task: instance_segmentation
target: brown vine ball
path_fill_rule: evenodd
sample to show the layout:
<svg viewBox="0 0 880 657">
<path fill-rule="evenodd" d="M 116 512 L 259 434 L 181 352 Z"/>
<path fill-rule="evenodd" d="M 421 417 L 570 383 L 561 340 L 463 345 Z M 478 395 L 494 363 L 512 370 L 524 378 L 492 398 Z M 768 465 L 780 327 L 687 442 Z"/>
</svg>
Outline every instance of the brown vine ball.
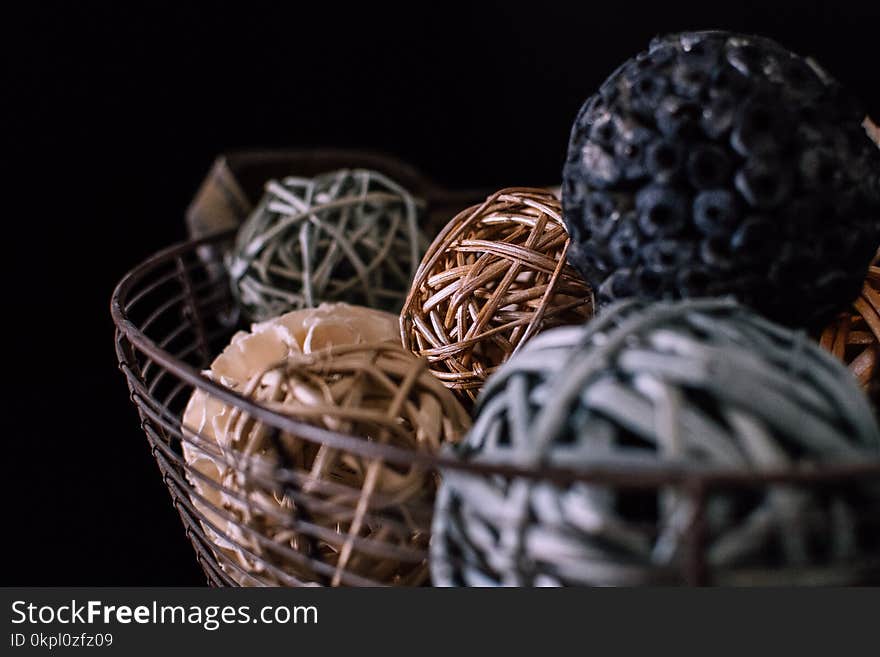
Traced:
<svg viewBox="0 0 880 657">
<path fill-rule="evenodd" d="M 475 400 L 486 378 L 536 333 L 554 326 L 583 323 L 593 315 L 592 290 L 566 260 L 570 240 L 562 221 L 560 202 L 549 190 L 528 188 L 505 188 L 488 197 L 484 203 L 468 208 L 454 217 L 431 244 L 419 267 L 400 316 L 402 345 L 428 360 L 432 373 L 468 403 Z"/>
<path fill-rule="evenodd" d="M 820 336 L 820 345 L 847 365 L 876 408 L 880 410 L 880 367 L 877 362 L 880 358 L 880 251 L 877 252 L 868 271 L 859 296 L 848 310 L 843 312 L 826 326 Z M 862 124 L 872 141 L 880 147 L 880 128 L 867 116 Z"/>
<path fill-rule="evenodd" d="M 853 303 L 850 309 L 842 313 L 826 326 L 820 335 L 820 345 L 846 364 L 859 383 L 876 407 L 880 407 L 880 326 L 880 258 L 875 258 L 868 272 L 859 297 Z"/>
</svg>

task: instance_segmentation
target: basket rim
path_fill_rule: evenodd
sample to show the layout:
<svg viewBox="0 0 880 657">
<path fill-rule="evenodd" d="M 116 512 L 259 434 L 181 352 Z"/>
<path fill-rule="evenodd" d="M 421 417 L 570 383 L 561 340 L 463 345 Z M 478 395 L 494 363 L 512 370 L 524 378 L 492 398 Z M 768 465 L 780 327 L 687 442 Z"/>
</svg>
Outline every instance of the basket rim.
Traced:
<svg viewBox="0 0 880 657">
<path fill-rule="evenodd" d="M 116 285 L 111 296 L 110 311 L 116 330 L 141 352 L 186 383 L 271 425 L 309 441 L 349 452 L 367 458 L 433 469 L 568 483 L 576 481 L 627 488 L 655 488 L 661 486 L 679 486 L 695 491 L 731 487 L 758 487 L 774 484 L 829 484 L 846 479 L 880 477 L 880 458 L 857 463 L 813 464 L 756 471 L 713 467 L 689 467 L 673 464 L 648 464 L 635 469 L 617 465 L 596 463 L 576 468 L 546 465 L 536 468 L 517 464 L 486 461 L 469 461 L 455 457 L 448 449 L 436 454 L 410 451 L 388 445 L 380 444 L 297 420 L 268 408 L 208 378 L 195 368 L 161 348 L 141 331 L 129 318 L 125 309 L 128 295 L 137 284 L 156 268 L 200 247 L 227 241 L 236 235 L 234 229 L 196 239 L 178 242 L 151 255 L 127 272 Z M 128 365 L 120 358 L 120 367 Z"/>
</svg>

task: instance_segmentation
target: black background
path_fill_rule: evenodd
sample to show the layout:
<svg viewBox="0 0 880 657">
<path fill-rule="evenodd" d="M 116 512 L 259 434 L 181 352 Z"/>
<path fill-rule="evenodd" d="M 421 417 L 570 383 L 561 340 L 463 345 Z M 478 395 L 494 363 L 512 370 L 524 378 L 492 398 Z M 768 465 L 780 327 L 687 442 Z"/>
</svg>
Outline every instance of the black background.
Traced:
<svg viewBox="0 0 880 657">
<path fill-rule="evenodd" d="M 108 297 L 124 271 L 158 249 L 184 237 L 183 211 L 215 155 L 229 149 L 259 146 L 329 146 L 369 148 L 397 154 L 448 185 L 473 187 L 554 183 L 558 178 L 571 121 L 581 103 L 620 62 L 644 48 L 654 34 L 698 28 L 721 28 L 767 34 L 801 54 L 810 54 L 860 95 L 873 116 L 880 116 L 880 2 L 726 2 L 640 4 L 617 0 L 604 3 L 361 3 L 352 7 L 332 2 L 241 3 L 236 11 L 188 3 L 24 3 L 2 16 L 3 104 L 12 114 L 5 120 L 2 165 L 2 289 L 6 294 L 0 362 L 3 381 L 0 460 L 3 562 L 0 584 L 198 584 L 204 581 L 153 463 L 114 357 Z"/>
</svg>

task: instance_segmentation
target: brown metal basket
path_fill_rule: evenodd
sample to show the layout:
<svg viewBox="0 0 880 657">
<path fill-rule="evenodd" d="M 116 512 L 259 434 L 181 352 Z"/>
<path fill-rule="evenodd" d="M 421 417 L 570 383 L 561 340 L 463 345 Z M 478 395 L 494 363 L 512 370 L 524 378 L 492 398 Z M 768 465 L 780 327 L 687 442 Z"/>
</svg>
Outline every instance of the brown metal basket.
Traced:
<svg viewBox="0 0 880 657">
<path fill-rule="evenodd" d="M 181 428 L 183 411 L 195 388 L 271 427 L 358 458 L 439 472 L 453 470 L 486 476 L 519 477 L 562 484 L 584 482 L 613 489 L 674 490 L 691 498 L 695 511 L 685 533 L 685 558 L 681 559 L 679 583 L 701 585 L 730 581 L 716 574 L 707 559 L 707 504 L 712 495 L 722 490 L 759 491 L 773 486 L 810 487 L 834 486 L 857 478 L 880 484 L 880 463 L 750 473 L 723 471 L 692 470 L 665 466 L 640 467 L 636 470 L 609 466 L 575 470 L 557 467 L 526 469 L 506 464 L 459 461 L 447 454 L 433 455 L 417 453 L 310 425 L 274 411 L 212 381 L 201 374 L 241 325 L 221 259 L 234 237 L 234 229 L 219 234 L 169 247 L 137 266 L 120 281 L 112 297 L 111 310 L 116 327 L 115 342 L 119 362 L 153 454 L 210 585 L 258 585 L 264 583 L 216 543 L 218 535 L 283 585 L 378 585 L 386 583 L 348 570 L 334 577 L 333 567 L 306 552 L 285 551 L 269 544 L 273 559 L 252 550 L 249 545 L 270 543 L 256 528 L 239 522 L 200 494 L 192 481 L 204 476 L 189 465 L 183 454 L 183 443 L 198 447 L 201 437 Z M 865 584 L 880 582 L 880 553 L 859 562 L 818 571 L 814 568 L 786 573 L 775 570 L 758 573 L 747 583 L 816 582 Z M 425 532 L 423 545 L 402 550 L 375 537 L 349 537 L 359 550 L 415 562 L 425 562 L 434 505 L 424 499 L 404 513 Z M 272 473 L 261 473 L 297 501 L 299 509 L 335 504 L 303 484 L 302 471 L 278 466 Z M 326 530 L 309 523 L 308 514 L 290 514 L 287 523 L 305 536 L 326 537 Z M 297 577 L 278 565 L 288 559 L 301 561 L 315 577 Z M 246 545 L 217 525 L 217 517 L 250 537 Z M 393 510 L 383 509 L 389 522 L 400 521 Z M 358 491 L 351 490 L 338 499 L 356 499 Z M 880 533 L 880 517 L 873 526 Z"/>
<path fill-rule="evenodd" d="M 640 468 L 635 472 L 605 467 L 579 471 L 556 468 L 525 470 L 507 465 L 459 462 L 448 456 L 429 457 L 311 426 L 274 412 L 202 376 L 200 372 L 227 343 L 237 326 L 237 314 L 229 287 L 213 265 L 198 254 L 199 246 L 212 245 L 211 252 L 221 252 L 234 236 L 230 233 L 181 244 L 156 254 L 127 274 L 114 292 L 111 310 L 117 329 L 115 338 L 120 368 L 126 378 L 144 430 L 164 480 L 210 584 L 219 585 L 251 583 L 248 572 L 213 544 L 205 530 L 220 531 L 194 503 L 211 504 L 197 493 L 189 478 L 200 476 L 188 466 L 182 455 L 182 443 L 198 440 L 181 429 L 182 412 L 195 387 L 273 427 L 296 434 L 305 439 L 355 455 L 403 465 L 417 464 L 427 469 L 457 469 L 486 475 L 517 476 L 558 482 L 582 481 L 617 488 L 648 488 L 673 487 L 694 498 L 697 511 L 687 533 L 688 556 L 682 563 L 681 582 L 696 585 L 715 582 L 705 557 L 705 502 L 715 490 L 737 488 L 753 490 L 773 485 L 824 486 L 855 478 L 869 478 L 880 482 L 880 464 L 849 465 L 844 467 L 757 473 L 690 471 L 674 468 Z M 848 568 L 845 581 L 864 583 L 880 581 L 878 558 Z M 311 500 L 296 471 L 281 468 L 273 475 L 297 494 L 306 507 Z M 288 585 L 318 584 L 291 577 L 268 560 L 263 567 L 275 570 L 278 578 Z M 345 573 L 340 583 L 352 585 L 373 585 L 381 583 Z M 409 509 L 422 518 L 426 532 L 429 528 L 432 508 Z M 428 558 L 426 549 L 401 556 L 415 560 Z M 326 569 L 326 564 L 311 563 L 318 572 Z M 382 549 L 382 545 L 365 545 L 365 549 Z M 816 582 L 817 573 L 804 573 Z M 234 536 L 224 537 L 235 544 Z"/>
</svg>

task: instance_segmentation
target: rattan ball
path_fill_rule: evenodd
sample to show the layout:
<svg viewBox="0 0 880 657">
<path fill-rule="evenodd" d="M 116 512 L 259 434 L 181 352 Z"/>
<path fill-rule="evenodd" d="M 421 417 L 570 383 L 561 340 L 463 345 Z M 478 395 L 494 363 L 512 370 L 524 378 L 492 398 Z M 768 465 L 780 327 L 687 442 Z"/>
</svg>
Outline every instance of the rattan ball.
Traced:
<svg viewBox="0 0 880 657">
<path fill-rule="evenodd" d="M 820 337 L 820 345 L 846 364 L 876 407 L 880 407 L 880 371 L 878 371 L 877 362 L 880 355 L 880 252 L 878 252 L 870 266 L 859 297 L 855 300 L 850 311 L 842 313 L 825 327 Z M 880 128 L 867 116 L 862 125 L 873 142 L 880 147 Z"/>
<path fill-rule="evenodd" d="M 771 323 L 728 300 L 698 299 L 649 305 L 633 300 L 613 305 L 586 326 L 558 328 L 539 335 L 486 383 L 472 431 L 454 451 L 462 461 L 494 467 L 583 472 L 599 468 L 625 475 L 634 486 L 645 471 L 751 473 L 808 469 L 820 464 L 852 464 L 880 458 L 880 432 L 867 403 L 847 369 L 803 335 Z M 431 553 L 433 581 L 439 585 L 627 585 L 683 583 L 690 553 L 687 537 L 699 507 L 683 486 L 668 485 L 640 488 L 537 477 L 486 476 L 449 469 L 438 496 Z M 759 486 L 717 489 L 706 499 L 703 552 L 711 584 L 847 583 L 856 581 L 865 559 L 876 558 L 880 544 L 880 489 L 848 481 L 835 487 Z"/>
<path fill-rule="evenodd" d="M 203 515 L 205 533 L 226 559 L 217 557 L 226 572 L 241 585 L 358 584 L 420 585 L 428 579 L 428 566 L 424 555 L 430 535 L 430 513 L 437 484 L 436 475 L 422 467 L 394 465 L 315 442 L 269 426 L 197 389 L 186 408 L 183 423 L 189 441 L 183 445 L 195 506 Z M 471 422 L 461 405 L 427 370 L 424 363 L 402 348 L 396 340 L 396 317 L 382 312 L 339 303 L 289 313 L 238 335 L 204 374 L 267 408 L 312 425 L 413 452 L 434 453 L 442 444 L 457 441 Z"/>
<path fill-rule="evenodd" d="M 312 178 L 291 177 L 267 183 L 265 196 L 240 229 L 228 263 L 233 292 L 249 319 L 266 320 L 287 311 L 317 306 L 322 302 L 342 301 L 397 313 L 407 293 L 424 243 L 418 228 L 417 203 L 409 193 L 394 181 L 375 171 L 358 169 L 337 171 Z"/>
<path fill-rule="evenodd" d="M 880 357 L 880 264 L 876 257 L 874 262 L 870 267 L 860 295 L 854 302 L 850 311 L 841 314 L 824 329 L 820 337 L 820 345 L 845 363 L 856 378 L 864 391 L 869 395 L 875 405 L 880 405 L 880 369 L 877 362 Z"/>
<path fill-rule="evenodd" d="M 403 346 L 428 360 L 432 373 L 468 403 L 476 399 L 484 380 L 535 334 L 554 326 L 583 323 L 592 315 L 592 294 L 580 275 L 565 262 L 569 239 L 561 218 L 561 204 L 548 190 L 509 187 L 489 196 L 484 203 L 468 208 L 453 218 L 429 247 L 419 267 L 399 319 Z"/>
</svg>

